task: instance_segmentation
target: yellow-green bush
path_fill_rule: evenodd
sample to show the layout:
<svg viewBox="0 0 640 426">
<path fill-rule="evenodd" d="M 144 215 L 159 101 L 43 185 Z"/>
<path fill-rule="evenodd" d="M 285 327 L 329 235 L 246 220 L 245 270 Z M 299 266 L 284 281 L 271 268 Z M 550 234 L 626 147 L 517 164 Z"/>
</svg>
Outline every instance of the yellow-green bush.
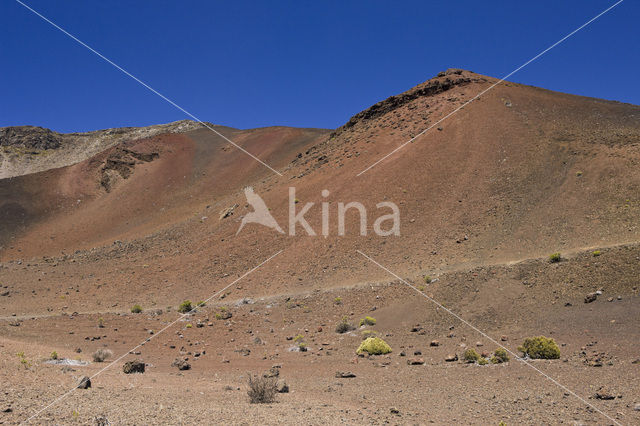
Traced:
<svg viewBox="0 0 640 426">
<path fill-rule="evenodd" d="M 369 325 L 372 326 L 376 324 L 376 319 L 372 317 L 368 316 L 364 317 L 366 318 L 361 319 L 359 325 L 361 326 L 365 325 Z"/>
<path fill-rule="evenodd" d="M 142 312 L 142 308 L 139 304 L 135 304 L 131 309 L 131 312 L 134 313 L 140 313 Z"/>
<path fill-rule="evenodd" d="M 510 361 L 509 360 L 509 357 L 507 351 L 503 348 L 497 348 L 494 353 L 494 354 L 491 358 L 491 363 L 496 364 Z"/>
<path fill-rule="evenodd" d="M 481 359 L 481 357 L 474 348 L 469 348 L 464 352 L 463 357 L 464 361 L 468 363 L 472 363 L 477 362 Z"/>
<path fill-rule="evenodd" d="M 361 343 L 356 352 L 358 354 L 365 353 L 365 352 L 371 355 L 375 355 L 386 354 L 392 352 L 391 348 L 385 341 L 378 337 L 369 337 Z"/>
<path fill-rule="evenodd" d="M 361 334 L 363 340 L 368 338 L 371 337 L 376 337 L 377 335 L 377 333 L 375 331 L 371 330 L 363 330 Z"/>
<path fill-rule="evenodd" d="M 178 308 L 178 312 L 185 314 L 193 310 L 191 301 L 187 300 L 186 300 L 180 304 Z"/>
<path fill-rule="evenodd" d="M 560 262 L 562 258 L 560 253 L 557 252 L 550 255 L 549 256 L 549 260 L 551 263 L 555 263 Z"/>
<path fill-rule="evenodd" d="M 526 355 L 533 359 L 560 359 L 560 350 L 554 339 L 541 336 L 538 337 L 526 338 L 522 345 L 518 349 Z"/>
</svg>

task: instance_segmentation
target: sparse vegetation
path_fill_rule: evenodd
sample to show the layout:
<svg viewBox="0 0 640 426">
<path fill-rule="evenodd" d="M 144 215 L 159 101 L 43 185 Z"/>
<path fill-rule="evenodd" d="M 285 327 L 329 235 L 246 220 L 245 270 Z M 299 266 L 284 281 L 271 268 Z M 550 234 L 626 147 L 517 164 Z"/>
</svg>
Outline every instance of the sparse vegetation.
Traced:
<svg viewBox="0 0 640 426">
<path fill-rule="evenodd" d="M 185 300 L 180 304 L 177 311 L 184 314 L 189 312 L 193 309 L 191 301 L 187 300 Z"/>
<path fill-rule="evenodd" d="M 503 348 L 498 348 L 494 351 L 494 355 L 492 356 L 490 361 L 494 364 L 497 364 L 509 361 L 509 357 L 507 351 Z"/>
<path fill-rule="evenodd" d="M 304 339 L 304 336 L 300 334 L 299 334 L 293 339 L 295 343 L 300 342 Z"/>
<path fill-rule="evenodd" d="M 359 325 L 362 327 L 364 325 L 372 326 L 376 324 L 376 319 L 372 317 L 368 316 L 366 316 L 366 317 L 360 320 Z"/>
<path fill-rule="evenodd" d="M 277 391 L 276 382 L 276 378 L 272 377 L 254 376 L 250 376 L 248 385 L 249 385 L 248 393 L 249 399 L 251 404 L 260 403 L 270 403 L 274 402 Z"/>
<path fill-rule="evenodd" d="M 361 343 L 356 352 L 358 354 L 367 353 L 371 355 L 377 355 L 386 354 L 392 352 L 391 348 L 385 341 L 378 337 L 369 337 Z"/>
<path fill-rule="evenodd" d="M 206 306 L 206 302 L 204 301 L 199 301 L 197 304 L 198 307 L 202 307 Z"/>
<path fill-rule="evenodd" d="M 187 323 L 186 326 L 186 328 L 191 328 L 194 326 L 190 323 Z"/>
<path fill-rule="evenodd" d="M 428 275 L 425 275 L 424 277 L 424 281 L 427 285 L 428 284 L 432 282 L 432 278 Z"/>
<path fill-rule="evenodd" d="M 554 339 L 541 336 L 538 337 L 526 338 L 522 346 L 517 348 L 526 355 L 533 359 L 560 359 L 560 350 Z"/>
<path fill-rule="evenodd" d="M 101 316 L 98 320 L 98 328 L 103 328 L 105 327 L 104 320 Z"/>
<path fill-rule="evenodd" d="M 25 369 L 29 369 L 31 367 L 31 363 L 26 357 L 25 353 L 22 351 L 20 352 L 18 352 L 17 355 L 19 358 L 21 364 Z"/>
<path fill-rule="evenodd" d="M 557 252 L 550 255 L 549 256 L 549 261 L 552 263 L 557 263 L 561 261 L 562 259 L 561 254 L 558 252 Z"/>
<path fill-rule="evenodd" d="M 349 323 L 346 317 L 344 317 L 341 322 L 337 324 L 336 329 L 335 328 L 336 333 L 343 334 L 355 329 L 353 325 Z"/>
<path fill-rule="evenodd" d="M 487 365 L 488 363 L 487 359 L 483 357 L 480 357 L 477 362 L 478 362 L 479 365 Z"/>
<path fill-rule="evenodd" d="M 593 253 L 592 253 L 594 257 L 597 257 L 601 255 L 601 251 L 599 250 L 595 250 L 597 251 L 593 251 Z"/>
<path fill-rule="evenodd" d="M 368 338 L 371 337 L 375 337 L 377 336 L 377 332 L 373 330 L 365 330 L 363 331 L 362 331 L 361 335 L 363 339 L 363 340 Z"/>
<path fill-rule="evenodd" d="M 50 356 L 50 359 L 53 360 L 57 360 L 58 358 L 58 353 L 55 351 L 53 351 Z"/>
<path fill-rule="evenodd" d="M 342 298 L 338 296 L 334 300 L 334 304 L 337 305 L 342 305 Z"/>
<path fill-rule="evenodd" d="M 468 363 L 474 363 L 479 361 L 482 357 L 478 354 L 476 350 L 472 348 L 468 348 L 464 353 L 463 356 L 463 360 Z"/>
<path fill-rule="evenodd" d="M 113 355 L 112 351 L 108 349 L 101 348 L 94 352 L 92 356 L 94 362 L 104 362 L 105 360 Z"/>
<path fill-rule="evenodd" d="M 421 285 L 417 287 L 419 291 L 423 292 L 425 290 L 425 286 L 423 285 Z"/>
<path fill-rule="evenodd" d="M 131 308 L 131 312 L 137 314 L 137 313 L 141 313 L 143 311 L 142 307 L 138 304 L 136 304 Z"/>
</svg>

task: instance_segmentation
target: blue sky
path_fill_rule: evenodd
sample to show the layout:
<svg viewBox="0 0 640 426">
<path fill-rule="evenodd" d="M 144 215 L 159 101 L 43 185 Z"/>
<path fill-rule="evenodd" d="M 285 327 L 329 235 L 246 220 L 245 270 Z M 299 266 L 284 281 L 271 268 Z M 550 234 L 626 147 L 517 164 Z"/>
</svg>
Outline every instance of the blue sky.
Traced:
<svg viewBox="0 0 640 426">
<path fill-rule="evenodd" d="M 283 1 L 271 2 L 219 1 L 70 1 L 22 0 L 204 121 L 241 128 L 277 125 L 336 128 L 354 114 L 384 98 L 406 90 L 449 67 L 459 67 L 500 78 L 615 2 L 596 0 L 515 2 L 419 1 Z M 188 117 L 12 0 L 0 1 L 0 126 L 31 124 L 66 132 L 163 123 Z M 563 92 L 640 104 L 640 47 L 640 2 L 628 0 L 509 79 Z"/>
</svg>

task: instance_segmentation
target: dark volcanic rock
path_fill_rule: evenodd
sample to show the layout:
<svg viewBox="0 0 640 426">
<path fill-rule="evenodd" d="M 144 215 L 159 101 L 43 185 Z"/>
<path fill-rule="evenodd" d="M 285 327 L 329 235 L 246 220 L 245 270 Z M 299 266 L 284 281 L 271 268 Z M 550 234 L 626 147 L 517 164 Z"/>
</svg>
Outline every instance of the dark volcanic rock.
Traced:
<svg viewBox="0 0 640 426">
<path fill-rule="evenodd" d="M 15 127 L 8 127 L 0 128 L 0 146 L 11 146 L 37 150 L 55 149 L 61 147 L 61 135 L 45 128 L 32 126 L 17 126 Z"/>
<path fill-rule="evenodd" d="M 80 380 L 80 381 L 77 387 L 77 388 L 82 389 L 87 389 L 91 387 L 91 381 L 89 377 L 85 376 Z"/>
<path fill-rule="evenodd" d="M 140 373 L 144 373 L 145 371 L 145 364 L 143 361 L 139 360 L 132 360 L 134 361 L 129 361 L 124 364 L 123 367 L 123 371 L 125 374 Z"/>
</svg>

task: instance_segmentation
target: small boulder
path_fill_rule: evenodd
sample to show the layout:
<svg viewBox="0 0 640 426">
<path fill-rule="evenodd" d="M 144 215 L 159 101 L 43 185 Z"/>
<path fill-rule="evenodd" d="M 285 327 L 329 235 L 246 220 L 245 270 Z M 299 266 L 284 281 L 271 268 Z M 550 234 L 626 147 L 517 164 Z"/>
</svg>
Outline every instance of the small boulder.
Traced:
<svg viewBox="0 0 640 426">
<path fill-rule="evenodd" d="M 600 389 L 594 394 L 594 398 L 601 400 L 612 400 L 616 398 L 616 396 L 611 391 L 604 387 L 600 387 Z"/>
<path fill-rule="evenodd" d="M 279 393 L 288 393 L 289 391 L 289 387 L 285 380 L 283 379 L 279 379 L 276 383 L 276 391 Z"/>
<path fill-rule="evenodd" d="M 446 362 L 453 362 L 458 361 L 458 357 L 457 354 L 451 354 L 453 355 L 448 355 L 445 359 Z"/>
<path fill-rule="evenodd" d="M 143 361 L 139 360 L 132 360 L 134 361 L 129 361 L 124 364 L 123 367 L 123 372 L 126 374 L 140 373 L 144 373 L 145 371 L 145 364 Z"/>
<path fill-rule="evenodd" d="M 173 361 L 172 365 L 173 367 L 177 367 L 180 371 L 188 370 L 192 367 L 191 366 L 187 361 L 187 360 L 179 358 L 177 358 Z"/>
<path fill-rule="evenodd" d="M 437 340 L 433 340 L 430 342 L 430 346 L 435 347 L 440 346 L 440 342 Z"/>
<path fill-rule="evenodd" d="M 584 303 L 590 303 L 596 301 L 597 297 L 597 293 L 596 292 L 592 292 L 592 293 L 587 294 L 584 299 Z"/>
<path fill-rule="evenodd" d="M 87 389 L 91 387 L 91 381 L 89 377 L 88 376 L 84 376 L 80 381 L 78 385 L 77 386 L 78 389 Z"/>
<path fill-rule="evenodd" d="M 422 358 L 410 358 L 407 360 L 407 364 L 410 365 L 424 365 L 425 363 L 424 359 Z"/>
<path fill-rule="evenodd" d="M 350 372 L 342 372 L 338 371 L 335 373 L 335 377 L 338 378 L 355 378 L 356 376 L 354 373 Z"/>
</svg>

